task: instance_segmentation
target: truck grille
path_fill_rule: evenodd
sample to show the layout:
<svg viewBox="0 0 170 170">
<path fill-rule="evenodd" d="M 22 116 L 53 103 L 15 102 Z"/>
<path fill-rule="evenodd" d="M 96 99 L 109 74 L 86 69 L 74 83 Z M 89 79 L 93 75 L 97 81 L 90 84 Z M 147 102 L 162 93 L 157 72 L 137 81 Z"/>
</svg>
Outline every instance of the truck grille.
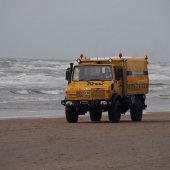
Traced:
<svg viewBox="0 0 170 170">
<path fill-rule="evenodd" d="M 76 96 L 79 98 L 90 98 L 90 90 L 86 90 L 84 91 L 78 91 L 76 92 Z"/>
<path fill-rule="evenodd" d="M 105 89 L 100 88 L 98 89 L 94 89 L 82 91 L 77 91 L 76 94 L 77 98 L 81 98 L 92 99 L 104 99 L 105 97 Z"/>
<path fill-rule="evenodd" d="M 103 89 L 92 89 L 91 92 L 91 98 L 96 99 L 104 99 L 105 97 L 105 90 Z"/>
</svg>

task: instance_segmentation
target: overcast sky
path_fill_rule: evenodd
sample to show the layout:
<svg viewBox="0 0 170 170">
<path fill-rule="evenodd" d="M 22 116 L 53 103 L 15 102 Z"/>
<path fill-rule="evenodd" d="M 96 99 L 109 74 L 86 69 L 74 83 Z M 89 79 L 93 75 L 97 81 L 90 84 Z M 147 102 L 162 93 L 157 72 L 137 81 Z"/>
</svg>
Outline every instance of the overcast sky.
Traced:
<svg viewBox="0 0 170 170">
<path fill-rule="evenodd" d="M 82 51 L 88 57 L 105 57 L 115 55 L 122 51 L 123 55 L 134 56 L 142 56 L 147 54 L 152 61 L 170 61 L 170 47 L 170 0 L 0 0 L 0 57 L 33 58 L 76 59 Z"/>
</svg>

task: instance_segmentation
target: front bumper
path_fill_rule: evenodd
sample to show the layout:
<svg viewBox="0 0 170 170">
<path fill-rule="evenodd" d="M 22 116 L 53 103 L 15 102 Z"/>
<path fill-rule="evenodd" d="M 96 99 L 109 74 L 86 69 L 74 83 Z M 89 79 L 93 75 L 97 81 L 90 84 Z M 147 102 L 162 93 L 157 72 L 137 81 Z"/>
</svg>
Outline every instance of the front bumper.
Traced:
<svg viewBox="0 0 170 170">
<path fill-rule="evenodd" d="M 107 100 L 108 101 L 104 100 L 73 100 L 75 101 L 67 100 L 62 100 L 61 103 L 62 105 L 67 106 L 88 106 L 92 107 L 101 106 L 107 106 L 112 104 L 112 102 Z"/>
</svg>

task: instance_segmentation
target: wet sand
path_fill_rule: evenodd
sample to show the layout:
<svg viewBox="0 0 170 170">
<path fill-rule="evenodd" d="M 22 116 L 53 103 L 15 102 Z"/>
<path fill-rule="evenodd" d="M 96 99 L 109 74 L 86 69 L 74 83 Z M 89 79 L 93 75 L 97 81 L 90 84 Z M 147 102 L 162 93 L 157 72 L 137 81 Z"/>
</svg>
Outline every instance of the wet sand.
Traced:
<svg viewBox="0 0 170 170">
<path fill-rule="evenodd" d="M 109 123 L 107 117 L 104 116 L 101 123 L 94 123 L 90 122 L 89 117 L 81 117 L 78 123 L 72 124 L 67 123 L 64 118 L 52 118 L 16 119 L 12 119 L 0 120 L 0 169 L 5 170 L 75 170 L 92 170 L 96 169 L 100 170 L 120 169 L 133 170 L 139 169 L 158 170 L 159 169 L 170 170 L 170 112 L 164 113 L 152 113 L 144 115 L 143 121 L 136 123 L 130 121 L 130 116 L 122 116 L 122 119 L 120 123 Z"/>
</svg>

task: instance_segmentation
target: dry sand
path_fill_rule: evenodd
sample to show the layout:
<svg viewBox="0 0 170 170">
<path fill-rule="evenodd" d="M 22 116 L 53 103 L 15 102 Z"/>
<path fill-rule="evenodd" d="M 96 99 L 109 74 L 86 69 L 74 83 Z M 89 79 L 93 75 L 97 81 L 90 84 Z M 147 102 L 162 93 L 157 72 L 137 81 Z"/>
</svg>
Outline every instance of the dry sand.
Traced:
<svg viewBox="0 0 170 170">
<path fill-rule="evenodd" d="M 93 170 L 118 169 L 135 170 L 139 169 L 168 170 L 170 169 L 170 113 L 155 113 L 144 115 L 143 121 L 138 123 L 131 122 L 129 116 L 123 116 L 120 123 L 109 123 L 106 116 L 103 118 L 101 123 L 91 123 L 88 117 L 81 117 L 78 124 L 72 124 L 66 123 L 65 119 L 60 118 L 42 119 L 22 119 L 0 120 L 0 170 L 71 170 Z"/>
</svg>

